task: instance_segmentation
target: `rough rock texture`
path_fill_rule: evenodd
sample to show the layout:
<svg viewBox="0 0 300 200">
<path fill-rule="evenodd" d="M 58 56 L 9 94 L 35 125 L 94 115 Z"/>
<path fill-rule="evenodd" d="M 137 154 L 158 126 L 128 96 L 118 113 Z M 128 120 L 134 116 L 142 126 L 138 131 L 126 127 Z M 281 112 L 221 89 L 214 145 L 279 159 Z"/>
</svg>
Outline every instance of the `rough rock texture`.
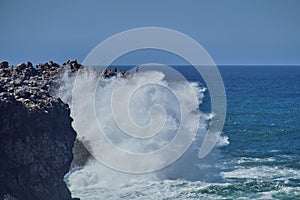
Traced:
<svg viewBox="0 0 300 200">
<path fill-rule="evenodd" d="M 38 65 L 34 68 L 30 62 L 21 64 L 16 67 L 9 66 L 7 62 L 0 63 L 0 199 L 9 194 L 16 199 L 25 200 L 51 200 L 65 200 L 72 199 L 69 191 L 63 179 L 63 177 L 68 171 L 73 158 L 72 151 L 74 141 L 76 137 L 76 133 L 71 126 L 70 110 L 67 104 L 60 99 L 50 95 L 50 89 L 59 83 L 54 79 L 66 66 L 70 67 L 71 71 L 77 71 L 81 66 L 75 61 L 68 61 L 64 67 L 62 67 L 52 62 Z"/>
<path fill-rule="evenodd" d="M 87 142 L 84 142 L 78 139 L 76 139 L 74 143 L 73 150 L 73 160 L 71 164 L 71 168 L 77 167 L 81 167 L 85 165 L 89 160 L 93 158 L 89 151 L 86 149 L 85 145 L 88 145 Z"/>
</svg>

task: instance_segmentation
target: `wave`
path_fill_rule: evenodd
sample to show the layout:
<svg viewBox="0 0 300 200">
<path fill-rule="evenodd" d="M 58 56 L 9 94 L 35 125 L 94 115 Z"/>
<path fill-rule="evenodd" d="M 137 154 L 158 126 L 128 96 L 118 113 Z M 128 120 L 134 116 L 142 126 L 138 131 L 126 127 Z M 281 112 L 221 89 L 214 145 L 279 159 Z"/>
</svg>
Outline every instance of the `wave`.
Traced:
<svg viewBox="0 0 300 200">
<path fill-rule="evenodd" d="M 290 184 L 282 182 L 277 182 L 253 180 L 240 182 L 214 183 L 208 183 L 200 181 L 174 180 L 164 180 L 158 181 L 148 180 L 146 181 L 134 182 L 120 186 L 110 187 L 79 188 L 71 189 L 74 195 L 79 196 L 83 199 L 181 199 L 205 199 L 209 200 L 220 199 L 259 199 L 263 200 L 268 199 L 298 199 L 300 194 L 300 187 L 296 184 Z"/>
<path fill-rule="evenodd" d="M 57 94 L 66 102 L 72 99 L 71 114 L 74 120 L 73 125 L 78 134 L 79 138 L 88 142 L 88 149 L 96 159 L 91 160 L 83 168 L 72 171 L 65 177 L 72 191 L 125 185 L 131 183 L 150 181 L 175 180 L 179 179 L 193 181 L 220 182 L 220 162 L 218 149 L 214 149 L 207 157 L 200 159 L 198 155 L 209 122 L 213 115 L 203 113 L 198 109 L 204 97 L 206 89 L 196 82 L 187 82 L 166 80 L 164 73 L 157 71 L 148 71 L 133 75 L 127 78 L 115 77 L 107 79 L 98 76 L 95 71 L 87 70 L 82 72 L 75 78 L 66 75 L 62 76 L 64 83 Z M 118 166 L 134 168 L 128 157 L 121 157 L 109 148 L 105 149 L 107 140 L 117 148 L 132 154 L 148 154 L 154 152 L 158 152 L 162 149 L 167 148 L 177 135 L 180 129 L 184 131 L 183 141 L 192 138 L 191 143 L 186 148 L 182 148 L 180 143 L 171 150 L 175 152 L 184 150 L 174 161 L 148 173 L 137 174 L 125 173 L 120 170 L 110 166 L 101 159 L 104 153 L 106 158 L 118 162 Z M 162 162 L 172 156 L 170 153 L 146 158 L 139 163 L 139 167 L 157 166 L 154 164 Z M 229 144 L 229 138 L 224 135 L 216 146 L 225 146 Z M 192 123 L 197 122 L 197 127 Z M 144 135 L 148 137 L 139 137 Z"/>
</svg>

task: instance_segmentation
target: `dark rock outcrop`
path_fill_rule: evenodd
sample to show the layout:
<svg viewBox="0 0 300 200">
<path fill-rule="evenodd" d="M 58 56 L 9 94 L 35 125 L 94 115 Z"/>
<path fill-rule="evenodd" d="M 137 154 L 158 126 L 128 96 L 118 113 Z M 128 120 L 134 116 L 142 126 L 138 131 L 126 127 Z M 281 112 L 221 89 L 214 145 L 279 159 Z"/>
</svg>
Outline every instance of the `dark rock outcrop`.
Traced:
<svg viewBox="0 0 300 200">
<path fill-rule="evenodd" d="M 74 143 L 73 152 L 73 160 L 71 164 L 71 168 L 77 167 L 81 167 L 85 165 L 89 160 L 93 158 L 90 152 L 87 150 L 86 145 L 88 145 L 89 144 L 85 141 L 82 141 L 78 139 L 76 139 Z"/>
<path fill-rule="evenodd" d="M 71 195 L 63 179 L 64 176 L 68 171 L 73 158 L 72 149 L 76 134 L 71 125 L 70 110 L 67 104 L 59 98 L 50 95 L 51 87 L 57 83 L 55 79 L 63 68 L 52 62 L 38 65 L 35 69 L 30 62 L 21 64 L 16 67 L 9 66 L 8 62 L 2 62 L 0 65 L 0 168 L 0 199 L 8 195 L 21 200 L 67 200 L 71 199 Z M 79 68 L 74 63 L 74 69 Z"/>
<path fill-rule="evenodd" d="M 62 178 L 69 170 L 72 161 L 72 167 L 78 166 L 82 166 L 92 157 L 85 147 L 85 141 L 75 140 L 76 134 L 71 125 L 72 120 L 70 116 L 70 110 L 67 104 L 57 97 L 53 95 L 60 87 L 61 83 L 60 77 L 67 72 L 70 77 L 84 67 L 76 61 L 69 60 L 61 66 L 51 61 L 45 63 L 39 64 L 35 67 L 29 62 L 20 64 L 15 67 L 11 66 L 5 61 L 0 63 L 0 199 L 6 198 L 10 199 L 27 200 L 72 200 L 70 192 Z M 104 78 L 119 77 L 127 78 L 131 75 L 125 71 L 119 71 L 115 68 L 114 70 L 105 70 L 96 73 Z"/>
<path fill-rule="evenodd" d="M 64 66 L 69 66 L 72 73 L 73 72 L 77 72 L 78 70 L 83 68 L 84 67 L 80 64 L 78 64 L 77 60 L 71 61 L 69 60 L 62 65 Z"/>
</svg>

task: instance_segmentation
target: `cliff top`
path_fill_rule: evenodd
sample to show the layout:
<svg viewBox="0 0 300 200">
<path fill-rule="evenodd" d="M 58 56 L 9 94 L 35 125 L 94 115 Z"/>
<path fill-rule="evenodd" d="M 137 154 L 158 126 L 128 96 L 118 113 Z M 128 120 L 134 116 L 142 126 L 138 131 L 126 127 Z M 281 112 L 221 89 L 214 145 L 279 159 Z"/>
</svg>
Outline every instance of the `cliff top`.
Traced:
<svg viewBox="0 0 300 200">
<path fill-rule="evenodd" d="M 60 98 L 54 97 L 50 95 L 50 89 L 52 84 L 55 84 L 55 78 L 60 74 L 59 72 L 68 66 L 72 71 L 76 71 L 83 66 L 74 61 L 70 62 L 61 66 L 51 61 L 46 63 L 37 65 L 36 67 L 33 67 L 32 63 L 30 62 L 20 64 L 15 67 L 10 66 L 8 62 L 0 62 L 0 101 L 10 102 L 15 101 L 19 102 L 27 108 L 31 110 L 36 109 L 46 110 L 54 104 L 60 104 L 64 106 L 68 106 L 62 102 Z"/>
</svg>

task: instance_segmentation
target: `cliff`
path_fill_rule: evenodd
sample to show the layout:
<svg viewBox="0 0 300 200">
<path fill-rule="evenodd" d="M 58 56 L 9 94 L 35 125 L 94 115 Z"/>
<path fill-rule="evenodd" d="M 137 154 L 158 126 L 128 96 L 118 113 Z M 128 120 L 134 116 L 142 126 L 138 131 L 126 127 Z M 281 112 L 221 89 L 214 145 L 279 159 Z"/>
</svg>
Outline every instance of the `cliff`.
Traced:
<svg viewBox="0 0 300 200">
<path fill-rule="evenodd" d="M 70 108 L 61 99 L 50 95 L 51 87 L 55 87 L 58 83 L 55 79 L 66 66 L 70 67 L 71 71 L 76 71 L 82 66 L 75 62 L 69 62 L 63 67 L 51 62 L 39 65 L 34 68 L 30 62 L 13 67 L 6 62 L 0 63 L 0 171 L 0 199 L 8 196 L 22 200 L 67 200 L 72 199 L 69 191 L 63 179 L 64 175 L 68 172 L 70 166 L 73 158 L 72 150 L 76 135 L 71 125 Z"/>
</svg>

